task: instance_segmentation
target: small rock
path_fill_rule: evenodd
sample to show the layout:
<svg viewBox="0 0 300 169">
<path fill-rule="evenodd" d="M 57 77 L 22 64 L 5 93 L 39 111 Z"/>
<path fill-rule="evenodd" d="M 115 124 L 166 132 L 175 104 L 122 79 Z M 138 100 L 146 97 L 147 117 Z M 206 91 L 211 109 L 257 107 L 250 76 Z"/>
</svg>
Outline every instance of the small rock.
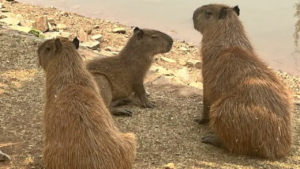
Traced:
<svg viewBox="0 0 300 169">
<path fill-rule="evenodd" d="M 6 23 L 8 25 L 20 25 L 20 21 L 14 18 L 8 17 L 7 18 L 1 19 L 0 18 L 0 22 Z"/>
<path fill-rule="evenodd" d="M 92 39 L 100 42 L 102 37 L 102 35 L 100 34 L 96 35 L 94 35 L 91 37 Z"/>
<path fill-rule="evenodd" d="M 184 47 L 180 47 L 179 50 L 189 52 L 190 50 Z"/>
<path fill-rule="evenodd" d="M 190 76 L 187 68 L 185 67 L 179 70 L 175 73 L 175 76 L 180 78 L 181 79 L 186 82 L 190 79 Z"/>
<path fill-rule="evenodd" d="M 48 23 L 53 24 L 55 23 L 54 19 L 52 18 L 47 18 L 48 22 Z"/>
<path fill-rule="evenodd" d="M 196 60 L 189 60 L 186 62 L 186 66 L 190 68 L 202 69 L 202 63 L 200 61 Z"/>
<path fill-rule="evenodd" d="M 173 163 L 169 163 L 163 167 L 165 168 L 163 169 L 176 169 L 175 166 L 175 164 Z"/>
<path fill-rule="evenodd" d="M 183 66 L 187 65 L 186 64 L 186 61 L 182 59 L 181 60 L 180 58 L 178 63 Z"/>
<path fill-rule="evenodd" d="M 112 47 L 109 46 L 105 48 L 106 51 L 117 52 L 119 52 L 118 49 L 116 49 Z"/>
<path fill-rule="evenodd" d="M 57 37 L 60 36 L 60 32 L 48 32 L 44 33 L 44 36 L 46 36 L 45 40 L 46 39 L 52 39 Z"/>
<path fill-rule="evenodd" d="M 40 17 L 36 18 L 36 19 L 32 26 L 33 26 L 34 29 L 39 30 L 42 32 L 45 32 L 49 30 L 47 17 L 45 16 Z"/>
<path fill-rule="evenodd" d="M 201 82 L 192 82 L 194 83 L 190 83 L 189 86 L 191 86 L 201 89 L 203 89 L 203 83 Z"/>
<path fill-rule="evenodd" d="M 66 30 L 67 28 L 68 27 L 64 24 L 57 24 L 56 27 L 57 30 Z"/>
<path fill-rule="evenodd" d="M 15 25 L 11 26 L 10 27 L 10 28 L 16 30 L 21 31 L 27 33 L 28 33 L 32 30 L 31 29 L 30 27 L 26 27 Z"/>
<path fill-rule="evenodd" d="M 0 149 L 0 159 L 1 163 L 3 161 L 10 161 L 11 159 L 11 157 L 7 154 L 3 153 Z"/>
<path fill-rule="evenodd" d="M 156 79 L 156 80 L 152 82 L 152 84 L 157 85 L 163 85 L 172 83 L 171 80 L 164 76 L 160 76 L 160 77 Z"/>
<path fill-rule="evenodd" d="M 161 57 L 161 60 L 172 63 L 176 63 L 176 61 L 172 59 L 165 57 Z"/>
<path fill-rule="evenodd" d="M 72 34 L 68 32 L 62 32 L 61 31 L 60 36 L 67 38 L 70 38 Z"/>
<path fill-rule="evenodd" d="M 110 52 L 115 56 L 119 54 L 119 52 L 118 52 Z"/>
<path fill-rule="evenodd" d="M 114 30 L 113 28 L 113 33 L 117 33 L 126 34 L 126 30 L 123 28 L 115 28 Z"/>
<path fill-rule="evenodd" d="M 77 32 L 77 36 L 78 38 L 81 42 L 85 42 L 89 40 L 88 34 L 82 29 L 81 29 Z"/>
<path fill-rule="evenodd" d="M 101 27 L 99 25 L 95 25 L 94 24 L 93 29 L 99 29 Z"/>
<path fill-rule="evenodd" d="M 83 46 L 84 46 L 93 50 L 95 50 L 99 48 L 100 46 L 100 42 L 96 41 L 87 41 L 89 42 L 85 42 L 80 45 Z"/>
</svg>

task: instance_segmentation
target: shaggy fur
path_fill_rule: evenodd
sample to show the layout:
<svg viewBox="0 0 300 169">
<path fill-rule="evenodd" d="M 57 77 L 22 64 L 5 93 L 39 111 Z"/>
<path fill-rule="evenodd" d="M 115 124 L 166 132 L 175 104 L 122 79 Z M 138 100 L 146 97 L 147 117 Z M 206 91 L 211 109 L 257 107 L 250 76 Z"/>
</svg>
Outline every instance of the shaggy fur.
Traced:
<svg viewBox="0 0 300 169">
<path fill-rule="evenodd" d="M 136 152 L 136 139 L 133 133 L 122 134 L 115 125 L 113 119 L 101 97 L 97 86 L 92 76 L 86 69 L 82 59 L 75 49 L 79 47 L 79 42 L 77 38 L 73 42 L 60 38 L 44 41 L 38 48 L 39 63 L 46 73 L 46 101 L 44 117 L 45 129 L 45 143 L 43 159 L 46 169 L 131 169 L 132 167 Z"/>
<path fill-rule="evenodd" d="M 287 88 L 279 79 L 273 70 L 267 68 L 267 66 L 256 54 L 245 32 L 242 24 L 238 17 L 240 11 L 238 6 L 232 7 L 220 4 L 212 4 L 202 6 L 195 10 L 193 15 L 194 27 L 197 30 L 203 35 L 201 51 L 203 63 L 203 67 L 202 71 L 204 88 L 203 109 L 202 117 L 198 122 L 202 124 L 209 123 L 214 134 L 207 134 L 202 138 L 202 142 L 226 148 L 233 153 L 258 156 L 269 159 L 277 159 L 285 156 L 290 152 L 292 141 L 292 98 L 290 92 Z"/>
<path fill-rule="evenodd" d="M 131 116 L 132 114 L 129 110 L 113 107 L 111 103 L 119 100 L 126 99 L 134 92 L 139 98 L 143 106 L 149 108 L 153 108 L 154 104 L 149 101 L 146 96 L 143 82 L 144 78 L 152 63 L 153 57 L 157 54 L 169 52 L 172 48 L 173 40 L 170 36 L 157 30 L 145 29 L 140 29 L 136 27 L 131 38 L 129 40 L 126 45 L 118 55 L 114 57 L 98 58 L 89 61 L 86 66 L 90 73 L 94 76 L 97 83 L 102 92 L 100 93 L 105 100 L 105 103 L 109 106 L 112 114 L 117 115 L 127 115 Z"/>
</svg>

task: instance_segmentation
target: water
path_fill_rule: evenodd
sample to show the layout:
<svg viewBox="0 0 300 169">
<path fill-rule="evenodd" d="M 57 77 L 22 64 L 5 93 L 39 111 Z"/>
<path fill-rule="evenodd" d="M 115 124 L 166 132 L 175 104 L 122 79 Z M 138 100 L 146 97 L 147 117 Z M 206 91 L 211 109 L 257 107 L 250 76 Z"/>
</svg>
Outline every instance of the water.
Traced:
<svg viewBox="0 0 300 169">
<path fill-rule="evenodd" d="M 21 2 L 44 6 L 52 6 L 65 11 L 75 12 L 82 15 L 97 18 L 107 19 L 113 22 L 118 22 L 130 26 L 137 26 L 147 28 L 158 29 L 167 33 L 176 39 L 181 39 L 188 42 L 192 42 L 199 45 L 201 40 L 201 35 L 193 29 L 192 17 L 193 11 L 199 6 L 210 3 L 225 3 L 232 6 L 239 5 L 240 11 L 240 18 L 243 22 L 247 32 L 257 52 L 271 67 L 295 74 L 300 76 L 300 53 L 297 48 L 294 36 L 295 29 L 298 21 L 300 26 L 299 18 L 295 14 L 298 9 L 294 6 L 300 0 L 276 0 L 272 1 L 266 0 L 238 1 L 240 0 L 221 0 L 217 1 L 203 0 L 138 0 L 84 0 L 62 0 L 58 1 L 50 0 L 18 0 Z"/>
</svg>

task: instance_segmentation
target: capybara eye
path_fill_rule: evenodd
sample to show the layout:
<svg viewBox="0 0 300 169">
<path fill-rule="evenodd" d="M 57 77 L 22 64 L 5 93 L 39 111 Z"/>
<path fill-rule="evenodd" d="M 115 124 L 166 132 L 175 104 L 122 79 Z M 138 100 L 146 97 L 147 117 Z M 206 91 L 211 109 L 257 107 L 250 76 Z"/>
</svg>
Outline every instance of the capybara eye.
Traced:
<svg viewBox="0 0 300 169">
<path fill-rule="evenodd" d="M 45 48 L 47 52 L 51 50 L 49 47 L 47 47 Z"/>
<path fill-rule="evenodd" d="M 205 11 L 205 14 L 208 15 L 212 15 L 212 12 L 208 11 Z"/>
<path fill-rule="evenodd" d="M 157 35 L 153 35 L 151 36 L 153 39 L 157 39 L 159 37 Z"/>
</svg>

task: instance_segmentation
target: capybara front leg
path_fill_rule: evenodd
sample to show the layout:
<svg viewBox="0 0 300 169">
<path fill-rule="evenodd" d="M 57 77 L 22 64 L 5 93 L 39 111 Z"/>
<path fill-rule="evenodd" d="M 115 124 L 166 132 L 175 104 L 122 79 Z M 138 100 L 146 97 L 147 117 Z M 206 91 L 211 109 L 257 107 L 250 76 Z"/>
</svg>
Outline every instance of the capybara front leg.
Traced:
<svg viewBox="0 0 300 169">
<path fill-rule="evenodd" d="M 109 110 L 111 113 L 112 114 L 115 116 L 132 116 L 132 112 L 129 110 L 125 108 L 123 108 L 117 107 L 119 108 L 115 107 L 109 107 Z"/>
<path fill-rule="evenodd" d="M 134 91 L 139 98 L 141 102 L 143 107 L 148 108 L 152 108 L 156 106 L 147 99 L 145 89 L 143 83 L 140 84 L 135 84 L 133 87 Z"/>
<path fill-rule="evenodd" d="M 205 134 L 202 138 L 201 142 L 204 143 L 213 145 L 219 147 L 224 148 L 223 144 L 218 136 L 214 134 L 208 133 L 210 134 Z"/>
<path fill-rule="evenodd" d="M 209 118 L 210 107 L 207 100 L 204 98 L 203 101 L 202 116 L 203 117 L 199 117 L 195 119 L 195 123 L 196 122 L 200 124 L 205 124 L 209 123 L 210 119 Z"/>
</svg>

